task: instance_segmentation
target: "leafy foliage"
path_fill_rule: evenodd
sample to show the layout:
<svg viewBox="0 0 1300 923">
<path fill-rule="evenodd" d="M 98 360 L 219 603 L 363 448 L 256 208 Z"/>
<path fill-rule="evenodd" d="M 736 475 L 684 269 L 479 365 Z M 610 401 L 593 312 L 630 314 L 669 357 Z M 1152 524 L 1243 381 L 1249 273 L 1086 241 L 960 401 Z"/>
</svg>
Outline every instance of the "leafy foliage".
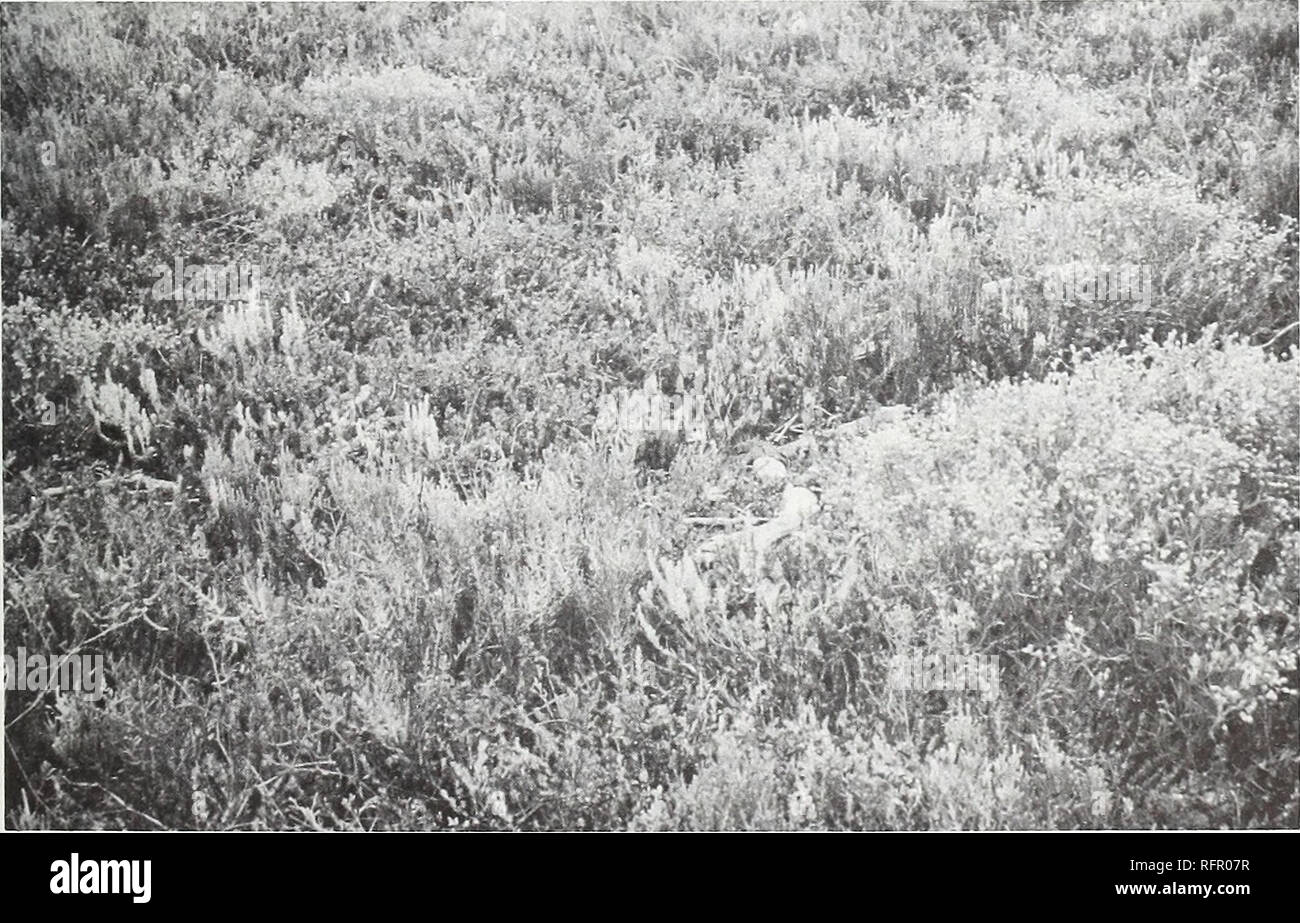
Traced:
<svg viewBox="0 0 1300 923">
<path fill-rule="evenodd" d="M 1300 404 L 1297 397 L 1296 15 L 1290 4 L 1008 3 L 957 5 L 340 5 L 2 7 L 5 635 L 12 649 L 105 654 L 111 694 L 99 701 L 17 690 L 6 697 L 7 822 L 19 827 L 602 829 L 1297 827 Z M 999 697 L 894 688 L 890 663 L 951 644 L 999 663 Z M 1145 268 L 1153 283 L 1140 299 L 1057 291 L 1044 280 L 1065 266 Z M 767 470 L 822 491 L 821 510 L 788 527 Z M 173 278 L 175 266 L 257 267 L 256 283 L 233 293 Z"/>
</svg>

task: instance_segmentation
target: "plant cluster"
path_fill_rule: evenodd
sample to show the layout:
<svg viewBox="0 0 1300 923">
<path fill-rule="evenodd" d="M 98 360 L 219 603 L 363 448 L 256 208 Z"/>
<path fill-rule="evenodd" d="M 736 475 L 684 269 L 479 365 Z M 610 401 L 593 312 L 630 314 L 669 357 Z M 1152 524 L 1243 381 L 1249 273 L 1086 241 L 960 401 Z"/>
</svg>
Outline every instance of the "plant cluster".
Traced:
<svg viewBox="0 0 1300 923">
<path fill-rule="evenodd" d="M 1300 395 L 1297 391 L 1297 15 L 1286 2 L 958 5 L 189 5 L 1 8 L 5 648 L 105 655 L 109 692 L 102 700 L 18 690 L 6 696 L 6 824 L 21 827 L 253 829 L 858 829 L 1299 826 Z M 891 687 L 891 661 L 953 647 L 1000 664 L 999 696 Z M 1057 291 L 1047 280 L 1060 267 L 1141 267 L 1152 283 L 1141 299 Z M 158 284 L 177 267 L 256 267 L 250 286 Z M 753 531 L 781 509 L 782 477 L 822 503 L 788 530 Z M 730 526 L 771 542 L 718 542 Z"/>
</svg>

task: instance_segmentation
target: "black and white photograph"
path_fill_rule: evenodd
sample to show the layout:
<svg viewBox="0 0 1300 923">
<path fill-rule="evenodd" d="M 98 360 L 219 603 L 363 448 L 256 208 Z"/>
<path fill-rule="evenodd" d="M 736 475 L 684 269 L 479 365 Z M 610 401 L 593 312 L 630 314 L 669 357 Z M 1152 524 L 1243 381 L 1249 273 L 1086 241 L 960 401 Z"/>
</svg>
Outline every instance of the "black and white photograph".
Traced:
<svg viewBox="0 0 1300 923">
<path fill-rule="evenodd" d="M 1293 831 L 1300 827 L 1300 298 L 1298 279 L 1298 6 L 1290 0 L 973 2 L 7 3 L 0 5 L 0 158 L 2 165 L 4 828 L 9 831 L 658 832 Z M 100 838 L 98 852 L 62 852 L 32 889 L 149 902 L 150 865 L 112 864 L 116 840 Z M 1232 848 L 1168 854 L 1135 851 L 1101 887 L 1200 887 L 1209 870 L 1249 893 L 1250 869 Z"/>
</svg>

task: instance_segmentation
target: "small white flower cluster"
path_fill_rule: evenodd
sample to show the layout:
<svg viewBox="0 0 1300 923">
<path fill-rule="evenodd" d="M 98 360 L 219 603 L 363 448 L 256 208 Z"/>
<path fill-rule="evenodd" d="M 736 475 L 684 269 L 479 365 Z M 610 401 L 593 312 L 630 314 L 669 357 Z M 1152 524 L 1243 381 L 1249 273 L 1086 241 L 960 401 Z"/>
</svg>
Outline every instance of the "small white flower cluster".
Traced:
<svg viewBox="0 0 1300 923">
<path fill-rule="evenodd" d="M 249 193 L 252 199 L 260 203 L 262 211 L 269 220 L 276 223 L 317 215 L 334 204 L 343 191 L 342 182 L 331 175 L 323 163 L 303 164 L 280 153 L 266 162 L 248 178 Z"/>
<path fill-rule="evenodd" d="M 291 370 L 296 370 L 297 362 L 307 356 L 307 330 L 305 321 L 297 309 L 296 299 L 291 299 L 290 306 L 281 312 L 281 334 L 279 338 L 279 347 Z"/>
<path fill-rule="evenodd" d="M 270 306 L 259 297 L 260 293 L 253 291 L 247 301 L 227 303 L 223 305 L 221 314 L 215 325 L 207 330 L 199 330 L 199 340 L 204 349 L 221 358 L 239 357 L 246 360 L 272 341 L 274 324 Z"/>
<path fill-rule="evenodd" d="M 257 425 L 250 411 L 240 402 L 232 414 L 239 425 L 232 438 L 228 450 L 216 445 L 204 455 L 201 477 L 207 489 L 210 501 L 214 509 L 221 510 L 239 506 L 246 498 L 242 488 L 256 478 L 257 468 L 256 454 L 250 434 L 256 431 Z"/>
<path fill-rule="evenodd" d="M 236 358 L 246 361 L 259 354 L 268 354 L 278 349 L 292 372 L 308 355 L 307 324 L 296 303 L 296 298 L 291 296 L 289 305 L 280 311 L 280 335 L 275 335 L 275 314 L 270 304 L 261 298 L 258 290 L 254 288 L 247 301 L 232 302 L 224 305 L 220 315 L 211 327 L 198 331 L 200 345 L 212 355 L 228 361 Z"/>
<path fill-rule="evenodd" d="M 142 406 L 130 389 L 113 379 L 110 371 L 104 382 L 96 384 L 89 378 L 83 379 L 83 396 L 98 426 L 108 423 L 122 432 L 131 455 L 143 455 L 149 451 L 153 425 L 150 415 Z M 140 377 L 140 385 L 149 401 L 157 408 L 160 402 L 155 378 L 151 370 L 145 368 Z"/>
<path fill-rule="evenodd" d="M 422 449 L 431 459 L 437 455 L 440 443 L 440 438 L 437 423 L 432 413 L 428 395 L 422 395 L 416 403 L 407 403 L 403 417 L 403 436 L 410 444 Z"/>
</svg>

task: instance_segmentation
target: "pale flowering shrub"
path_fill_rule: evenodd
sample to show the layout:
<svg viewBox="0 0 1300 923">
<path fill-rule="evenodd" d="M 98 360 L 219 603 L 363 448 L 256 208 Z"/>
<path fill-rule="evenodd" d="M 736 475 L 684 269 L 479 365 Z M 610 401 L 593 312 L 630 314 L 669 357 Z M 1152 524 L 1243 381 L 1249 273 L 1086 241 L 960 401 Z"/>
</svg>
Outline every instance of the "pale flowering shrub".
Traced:
<svg viewBox="0 0 1300 923">
<path fill-rule="evenodd" d="M 1295 349 L 1295 16 L 1284 4 L 1233 4 L 703 5 L 367 5 L 3 10 L 5 630 L 9 645 L 103 648 L 113 693 L 92 708 L 9 695 L 10 826 L 373 829 L 908 829 L 1295 825 L 1300 520 Z M 196 257 L 265 267 L 268 297 L 232 306 L 163 297 L 150 268 Z M 907 662 L 938 651 L 995 665 L 1001 692 L 933 685 Z M 1123 266 L 1150 271 L 1149 297 L 1097 297 L 1088 280 Z M 1138 340 L 1213 328 L 1195 343 Z"/>
<path fill-rule="evenodd" d="M 148 454 L 152 447 L 153 418 L 130 389 L 115 381 L 109 373 L 103 382 L 94 383 L 88 377 L 83 383 L 84 398 L 98 427 L 107 424 L 119 431 L 127 449 L 132 455 L 141 456 Z M 151 375 L 143 377 L 141 384 L 146 391 L 153 379 Z M 156 383 L 151 394 L 157 397 Z"/>
<path fill-rule="evenodd" d="M 843 450 L 824 499 L 859 546 L 868 596 L 932 608 L 953 593 L 979 614 L 970 636 L 1001 657 L 1013 700 L 1049 702 L 1078 748 L 1104 753 L 1117 781 L 1173 770 L 1180 747 L 1192 747 L 1191 765 L 1179 769 L 1188 785 L 1220 807 L 1234 764 L 1270 759 L 1265 743 L 1232 729 L 1263 724 L 1274 734 L 1295 723 L 1295 649 L 1300 636 L 1292 614 L 1298 591 L 1294 560 L 1295 482 L 1277 474 L 1295 450 L 1297 398 L 1290 366 L 1239 342 L 1218 350 L 1203 343 L 1156 345 L 1126 356 L 1108 351 L 1070 377 L 956 393 L 942 400 L 932 415 L 868 437 Z M 1266 784 L 1271 799 L 1285 798 L 1289 783 L 1273 769 Z M 1261 439 L 1255 421 L 1262 419 L 1271 439 Z"/>
<path fill-rule="evenodd" d="M 346 188 L 342 180 L 331 174 L 324 164 L 316 163 L 304 163 L 282 153 L 267 160 L 248 176 L 246 193 L 249 200 L 258 210 L 269 226 L 283 233 L 301 234 L 310 220 L 315 218 L 335 203 Z"/>
<path fill-rule="evenodd" d="M 1046 735 L 1029 735 L 1022 744 L 999 733 L 993 720 L 960 710 L 935 723 L 936 736 L 928 742 L 893 737 L 864 715 L 844 712 L 827 721 L 805 705 L 785 720 L 760 724 L 751 711 L 740 710 L 715 722 L 693 775 L 642 793 L 630 826 L 634 830 L 813 830 L 824 829 L 893 830 L 903 829 L 972 830 L 1063 826 L 1104 827 L 1117 816 L 1118 804 L 1102 771 L 1081 765 Z"/>
<path fill-rule="evenodd" d="M 489 165 L 483 158 L 482 141 L 466 127 L 481 108 L 474 89 L 464 80 L 439 74 L 420 65 L 387 67 L 373 72 L 347 71 L 309 75 L 296 101 L 296 109 L 325 140 L 344 135 L 354 145 L 353 156 L 373 152 L 386 161 L 416 157 L 432 167 L 488 171 Z M 366 194 L 368 189 L 350 189 L 352 194 Z"/>
<path fill-rule="evenodd" d="M 247 300 L 235 301 L 222 305 L 220 314 L 213 325 L 199 332 L 199 342 L 206 349 L 218 357 L 230 361 L 241 359 L 248 363 L 260 353 L 272 348 L 274 340 L 274 316 L 270 302 L 257 296 Z"/>
</svg>

